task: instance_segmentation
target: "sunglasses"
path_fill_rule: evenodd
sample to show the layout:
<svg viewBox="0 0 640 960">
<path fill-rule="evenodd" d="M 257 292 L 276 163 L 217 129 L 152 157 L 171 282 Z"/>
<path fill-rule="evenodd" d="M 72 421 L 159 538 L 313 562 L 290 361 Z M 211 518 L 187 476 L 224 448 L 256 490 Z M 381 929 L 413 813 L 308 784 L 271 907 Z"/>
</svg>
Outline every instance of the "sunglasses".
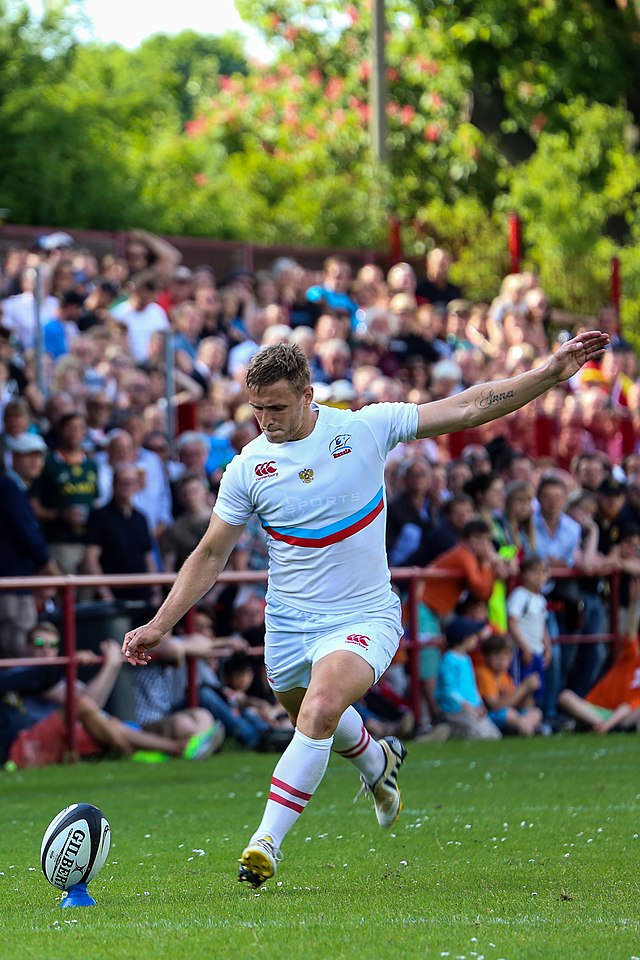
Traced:
<svg viewBox="0 0 640 960">
<path fill-rule="evenodd" d="M 31 640 L 34 647 L 41 648 L 48 647 L 53 648 L 57 648 L 59 645 L 59 641 L 58 639 L 43 637 L 35 637 Z"/>
</svg>

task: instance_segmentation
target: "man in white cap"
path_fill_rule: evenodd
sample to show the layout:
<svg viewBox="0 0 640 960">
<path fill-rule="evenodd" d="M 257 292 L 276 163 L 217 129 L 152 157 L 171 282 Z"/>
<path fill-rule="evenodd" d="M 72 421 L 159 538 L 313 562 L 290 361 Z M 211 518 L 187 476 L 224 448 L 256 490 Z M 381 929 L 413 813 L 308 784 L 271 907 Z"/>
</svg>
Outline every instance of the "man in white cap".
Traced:
<svg viewBox="0 0 640 960">
<path fill-rule="evenodd" d="M 12 453 L 12 465 L 0 479 L 0 577 L 27 577 L 36 574 L 54 574 L 60 572 L 51 557 L 43 532 L 30 504 L 28 494 L 31 484 L 42 472 L 47 448 L 44 439 L 35 433 L 24 432 L 11 440 L 9 445 Z M 33 592 L 26 588 L 13 591 L 0 591 L 0 658 L 24 656 L 26 651 L 26 635 L 37 621 L 37 610 Z"/>
</svg>

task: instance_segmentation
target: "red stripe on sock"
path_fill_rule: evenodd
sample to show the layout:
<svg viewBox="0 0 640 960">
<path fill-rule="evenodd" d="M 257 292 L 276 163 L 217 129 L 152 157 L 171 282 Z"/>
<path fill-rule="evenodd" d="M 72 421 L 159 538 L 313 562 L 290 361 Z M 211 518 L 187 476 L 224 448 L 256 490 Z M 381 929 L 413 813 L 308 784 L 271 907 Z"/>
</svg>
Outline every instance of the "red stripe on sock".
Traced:
<svg viewBox="0 0 640 960">
<path fill-rule="evenodd" d="M 305 808 L 304 806 L 296 803 L 273 792 L 270 792 L 268 799 L 281 804 L 299 813 L 303 812 Z"/>
<path fill-rule="evenodd" d="M 312 794 L 305 793 L 278 779 L 273 776 L 272 781 L 273 785 L 285 791 L 293 796 L 307 801 L 311 799 Z"/>
<path fill-rule="evenodd" d="M 361 738 L 355 746 L 344 751 L 336 751 L 342 756 L 347 759 L 352 759 L 363 753 L 367 748 L 371 739 L 369 733 L 363 725 Z"/>
</svg>

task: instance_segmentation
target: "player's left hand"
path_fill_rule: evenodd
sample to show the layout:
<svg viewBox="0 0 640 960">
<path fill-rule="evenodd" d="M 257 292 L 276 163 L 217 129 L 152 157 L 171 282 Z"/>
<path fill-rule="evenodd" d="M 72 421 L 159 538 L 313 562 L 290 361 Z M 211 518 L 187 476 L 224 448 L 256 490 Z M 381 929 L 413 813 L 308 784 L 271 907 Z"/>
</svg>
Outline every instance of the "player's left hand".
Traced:
<svg viewBox="0 0 640 960">
<path fill-rule="evenodd" d="M 581 333 L 561 345 L 550 360 L 550 367 L 559 382 L 569 379 L 587 362 L 598 360 L 603 356 L 604 352 L 610 341 L 608 334 L 594 330 Z"/>
</svg>

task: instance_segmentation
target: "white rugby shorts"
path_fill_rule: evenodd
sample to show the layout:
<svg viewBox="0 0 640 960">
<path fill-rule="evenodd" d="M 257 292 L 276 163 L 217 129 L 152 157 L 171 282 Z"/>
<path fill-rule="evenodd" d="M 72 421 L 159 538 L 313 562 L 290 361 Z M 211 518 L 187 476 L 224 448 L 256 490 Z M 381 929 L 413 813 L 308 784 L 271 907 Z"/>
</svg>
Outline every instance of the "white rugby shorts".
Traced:
<svg viewBox="0 0 640 960">
<path fill-rule="evenodd" d="M 400 603 L 394 595 L 390 608 L 368 615 L 361 613 L 313 614 L 291 608 L 276 601 L 269 600 L 266 611 L 265 662 L 267 679 L 274 691 L 284 692 L 298 687 L 305 688 L 309 686 L 312 666 L 328 654 L 340 650 L 356 653 L 372 667 L 376 683 L 390 664 L 403 634 Z"/>
</svg>

